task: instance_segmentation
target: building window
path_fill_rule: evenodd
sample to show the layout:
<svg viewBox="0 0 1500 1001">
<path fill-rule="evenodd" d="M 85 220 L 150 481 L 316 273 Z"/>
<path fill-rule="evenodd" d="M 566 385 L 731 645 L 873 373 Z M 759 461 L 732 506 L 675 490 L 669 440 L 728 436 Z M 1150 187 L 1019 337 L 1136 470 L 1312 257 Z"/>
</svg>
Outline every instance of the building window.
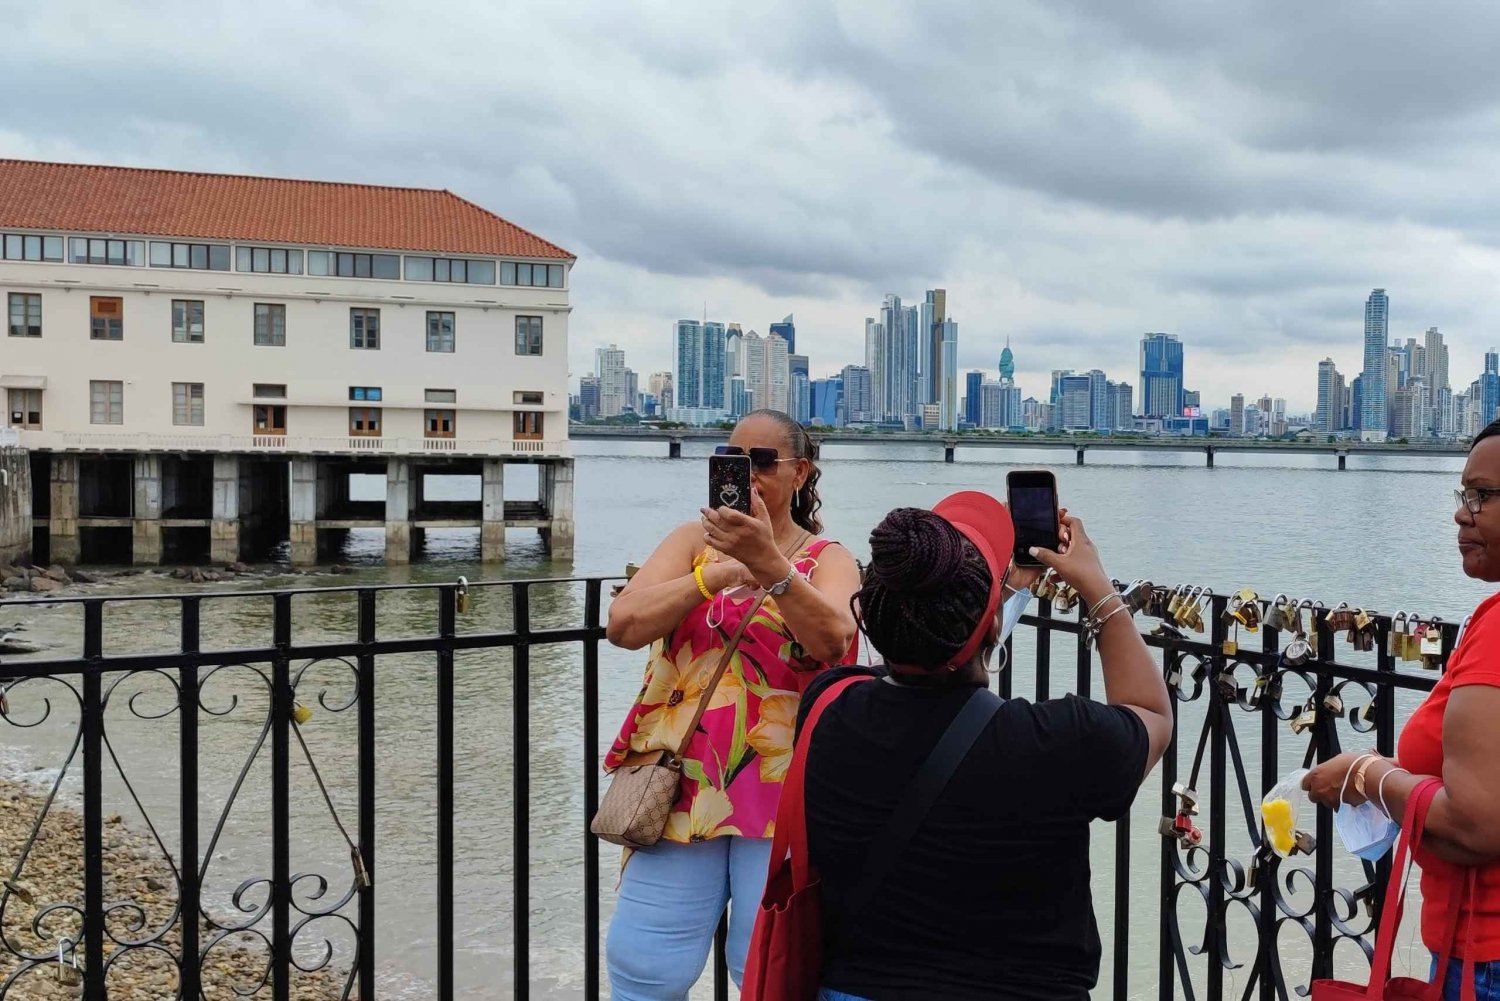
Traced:
<svg viewBox="0 0 1500 1001">
<path fill-rule="evenodd" d="M 286 347 L 286 307 L 278 302 L 256 302 L 255 307 L 255 343 L 266 347 L 281 348 Z"/>
<path fill-rule="evenodd" d="M 451 389 L 426 389 L 424 395 L 424 400 L 428 403 L 445 403 L 449 404 L 456 403 L 456 391 Z"/>
<path fill-rule="evenodd" d="M 502 262 L 500 269 L 500 284 L 522 286 L 563 288 L 564 270 L 562 265 L 527 264 L 511 262 Z"/>
<path fill-rule="evenodd" d="M 10 293 L 8 296 L 9 336 L 18 337 L 41 337 L 41 306 L 42 298 L 40 294 L 24 293 Z"/>
<path fill-rule="evenodd" d="M 540 391 L 517 391 L 513 393 L 513 401 L 516 404 L 529 405 L 543 405 L 543 393 Z"/>
<path fill-rule="evenodd" d="M 256 398 L 269 399 L 286 399 L 286 384 L 252 384 L 252 396 Z"/>
<path fill-rule="evenodd" d="M 376 407 L 350 407 L 349 412 L 349 435 L 356 436 L 378 437 L 381 433 L 381 422 L 382 408 Z"/>
<path fill-rule="evenodd" d="M 372 402 L 380 402 L 382 399 L 382 391 L 380 387 L 350 387 L 349 392 L 349 399 L 353 401 Z"/>
<path fill-rule="evenodd" d="M 494 261 L 487 261 L 419 256 L 407 256 L 405 260 L 405 278 L 412 281 L 430 281 L 495 285 L 496 270 Z"/>
<path fill-rule="evenodd" d="M 237 246 L 235 250 L 237 271 L 248 272 L 301 275 L 303 266 L 303 251 L 294 249 Z"/>
<path fill-rule="evenodd" d="M 204 386 L 200 383 L 186 383 L 174 382 L 172 386 L 173 398 L 173 424 L 181 426 L 204 426 Z"/>
<path fill-rule="evenodd" d="M 516 355 L 542 355 L 542 316 L 516 316 Z"/>
<path fill-rule="evenodd" d="M 286 405 L 254 405 L 253 410 L 253 433 L 260 435 L 271 435 L 284 436 L 286 432 Z"/>
<path fill-rule="evenodd" d="M 533 440 L 542 438 L 543 415 L 538 412 L 514 412 L 514 437 L 518 439 Z"/>
<path fill-rule="evenodd" d="M 426 409 L 425 414 L 425 436 L 429 438 L 453 438 L 455 434 L 456 420 L 455 411 L 450 409 Z"/>
<path fill-rule="evenodd" d="M 63 258 L 63 237 L 59 236 L 26 235 L 20 234 L 4 234 L 0 239 L 0 255 L 6 260 L 20 260 L 36 262 L 61 262 Z"/>
<path fill-rule="evenodd" d="M 400 259 L 399 255 L 374 254 L 326 251 L 309 251 L 307 255 L 308 275 L 313 276 L 327 276 L 399 280 L 401 274 Z"/>
<path fill-rule="evenodd" d="M 160 242 L 151 242 L 150 247 L 150 266 L 201 270 L 230 271 L 230 249 L 228 245 Z"/>
<path fill-rule="evenodd" d="M 379 309 L 350 308 L 351 329 L 350 338 L 351 348 L 360 349 L 379 349 Z"/>
<path fill-rule="evenodd" d="M 91 339 L 100 340 L 123 340 L 123 299 L 116 297 L 96 297 L 90 297 L 91 323 Z"/>
<path fill-rule="evenodd" d="M 30 430 L 42 430 L 42 391 L 38 389 L 9 389 L 8 396 L 9 427 Z"/>
<path fill-rule="evenodd" d="M 178 343 L 204 343 L 204 302 L 197 300 L 172 300 L 172 341 Z"/>
<path fill-rule="evenodd" d="M 427 311 L 427 325 L 426 346 L 427 352 L 453 353 L 455 349 L 455 313 L 443 311 Z"/>
<path fill-rule="evenodd" d="M 141 241 L 74 237 L 70 239 L 70 260 L 76 264 L 85 264 L 131 266 L 145 266 L 145 242 Z"/>
<path fill-rule="evenodd" d="M 95 380 L 90 382 L 90 424 L 123 425 L 123 381 L 99 381 Z"/>
</svg>

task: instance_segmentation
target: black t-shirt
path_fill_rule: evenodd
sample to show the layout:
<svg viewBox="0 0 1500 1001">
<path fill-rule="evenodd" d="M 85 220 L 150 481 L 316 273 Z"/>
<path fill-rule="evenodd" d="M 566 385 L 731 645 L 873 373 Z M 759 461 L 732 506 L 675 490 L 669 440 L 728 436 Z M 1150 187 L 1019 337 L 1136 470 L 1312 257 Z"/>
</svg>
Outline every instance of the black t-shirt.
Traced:
<svg viewBox="0 0 1500 1001">
<path fill-rule="evenodd" d="M 1144 724 L 1133 711 L 1071 696 L 1034 704 L 1018 698 L 1002 704 L 863 913 L 843 915 L 840 905 L 858 886 L 868 848 L 927 756 L 973 690 L 973 686 L 900 686 L 878 680 L 850 686 L 824 713 L 812 737 L 806 772 L 806 809 L 811 862 L 821 877 L 826 921 L 824 986 L 877 1001 L 933 999 L 1085 999 L 1097 980 L 1101 950 L 1090 891 L 1089 826 L 1092 819 L 1116 820 L 1128 810 L 1143 780 L 1148 743 Z M 797 727 L 829 683 L 873 669 L 852 667 L 819 674 L 803 694 Z"/>
</svg>

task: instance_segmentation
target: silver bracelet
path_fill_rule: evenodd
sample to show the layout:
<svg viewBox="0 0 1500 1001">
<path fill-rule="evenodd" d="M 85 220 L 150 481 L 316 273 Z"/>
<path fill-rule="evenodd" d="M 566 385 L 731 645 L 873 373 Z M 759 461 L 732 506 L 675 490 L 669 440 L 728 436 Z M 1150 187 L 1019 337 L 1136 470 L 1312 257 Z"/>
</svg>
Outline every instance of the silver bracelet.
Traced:
<svg viewBox="0 0 1500 1001">
<path fill-rule="evenodd" d="M 1122 607 L 1124 607 L 1123 599 L 1118 592 L 1111 590 L 1098 600 L 1087 612 L 1086 618 L 1090 619 L 1094 619 L 1099 611 L 1110 598 L 1121 598 Z"/>
<path fill-rule="evenodd" d="M 1087 646 L 1093 646 L 1101 632 L 1104 625 L 1108 620 L 1123 611 L 1127 611 L 1127 607 L 1123 602 L 1101 618 L 1096 619 L 1091 616 L 1086 619 L 1084 627 L 1085 633 L 1085 642 Z"/>
<path fill-rule="evenodd" d="M 1388 818 L 1393 819 L 1390 812 L 1383 795 L 1383 789 L 1385 781 L 1393 774 L 1397 772 L 1401 772 L 1409 775 L 1412 774 L 1408 770 L 1397 765 L 1384 774 L 1377 786 L 1377 798 L 1382 811 Z"/>
</svg>

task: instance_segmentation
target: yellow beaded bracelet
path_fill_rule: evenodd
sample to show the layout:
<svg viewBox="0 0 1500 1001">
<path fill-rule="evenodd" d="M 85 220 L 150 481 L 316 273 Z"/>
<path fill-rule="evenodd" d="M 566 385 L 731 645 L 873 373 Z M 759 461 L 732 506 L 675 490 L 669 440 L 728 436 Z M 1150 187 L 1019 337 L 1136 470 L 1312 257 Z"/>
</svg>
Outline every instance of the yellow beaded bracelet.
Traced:
<svg viewBox="0 0 1500 1001">
<path fill-rule="evenodd" d="M 706 600 L 711 601 L 714 599 L 714 593 L 710 591 L 705 582 L 703 574 L 703 567 L 700 565 L 695 568 L 693 573 L 694 579 L 700 592 Z"/>
</svg>

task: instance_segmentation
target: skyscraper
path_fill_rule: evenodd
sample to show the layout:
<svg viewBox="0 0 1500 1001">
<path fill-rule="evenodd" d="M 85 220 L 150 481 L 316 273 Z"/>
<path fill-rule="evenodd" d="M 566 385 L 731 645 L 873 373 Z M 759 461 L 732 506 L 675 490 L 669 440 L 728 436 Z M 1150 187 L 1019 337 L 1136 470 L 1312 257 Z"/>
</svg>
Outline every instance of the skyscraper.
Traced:
<svg viewBox="0 0 1500 1001">
<path fill-rule="evenodd" d="M 1087 373 L 1089 384 L 1089 427 L 1097 431 L 1109 431 L 1113 425 L 1110 407 L 1109 380 L 1103 370 L 1093 369 Z"/>
<path fill-rule="evenodd" d="M 965 379 L 964 410 L 964 421 L 972 427 L 981 427 L 982 402 L 981 395 L 985 379 L 983 371 L 975 370 L 967 373 Z"/>
<path fill-rule="evenodd" d="M 782 321 L 769 324 L 769 335 L 782 337 L 787 343 L 788 354 L 796 353 L 794 316 L 789 314 Z"/>
<path fill-rule="evenodd" d="M 634 400 L 630 397 L 625 352 L 614 344 L 596 349 L 596 363 L 595 374 L 598 379 L 599 393 L 598 414 L 606 418 L 617 416 L 628 409 L 635 410 Z"/>
<path fill-rule="evenodd" d="M 925 398 L 921 402 L 940 403 L 946 377 L 945 368 L 944 342 L 948 335 L 946 305 L 946 291 L 942 289 L 933 289 L 926 292 L 919 316 L 919 348 L 921 352 L 920 373 L 926 384 Z M 952 331 L 956 337 L 956 325 Z"/>
<path fill-rule="evenodd" d="M 1140 341 L 1141 413 L 1144 418 L 1153 419 L 1183 416 L 1184 361 L 1183 346 L 1176 336 L 1164 333 L 1147 333 Z"/>
<path fill-rule="evenodd" d="M 885 411 L 885 370 L 886 364 L 885 353 L 886 343 L 883 323 L 867 316 L 865 320 L 865 363 L 864 367 L 872 380 L 872 395 L 870 400 L 869 413 L 883 415 Z M 852 415 L 852 408 L 846 403 L 846 409 L 850 415 L 846 418 L 851 423 L 857 421 Z M 850 389 L 846 380 L 845 391 L 846 402 L 850 394 Z M 875 420 L 875 417 L 864 417 L 865 421 Z"/>
<path fill-rule="evenodd" d="M 958 423 L 958 383 L 957 368 L 958 326 L 955 320 L 947 319 L 933 329 L 940 334 L 939 343 L 941 350 L 941 368 L 939 372 L 940 393 L 936 401 L 939 407 L 939 430 L 956 430 Z"/>
<path fill-rule="evenodd" d="M 1133 389 L 1130 383 L 1109 381 L 1107 385 L 1107 405 L 1108 421 L 1107 430 L 1130 430 L 1134 427 L 1133 416 Z"/>
<path fill-rule="evenodd" d="M 862 366 L 846 366 L 842 372 L 843 394 L 845 417 L 846 423 L 871 423 L 876 421 L 873 399 L 873 378 L 869 369 Z"/>
<path fill-rule="evenodd" d="M 1229 431 L 1230 435 L 1243 435 L 1247 433 L 1245 411 L 1245 402 L 1243 394 L 1234 394 L 1231 398 Z"/>
<path fill-rule="evenodd" d="M 843 376 L 833 376 L 816 380 L 811 383 L 811 423 L 834 427 L 842 426 L 844 422 L 843 391 Z"/>
<path fill-rule="evenodd" d="M 676 393 L 676 403 L 679 408 L 726 409 L 727 380 L 725 376 L 726 354 L 726 329 L 724 323 L 678 320 L 674 333 L 674 386 Z"/>
<path fill-rule="evenodd" d="M 580 380 L 579 407 L 579 419 L 584 421 L 600 417 L 600 382 L 597 376 L 582 376 Z"/>
<path fill-rule="evenodd" d="M 1344 394 L 1344 381 L 1335 364 L 1331 358 L 1326 358 L 1318 364 L 1317 391 L 1317 405 L 1314 421 L 1315 430 L 1320 434 L 1328 435 L 1341 431 L 1340 415 Z"/>
<path fill-rule="evenodd" d="M 1478 400 L 1480 411 L 1477 431 L 1496 419 L 1500 404 L 1500 355 L 1492 347 L 1484 356 L 1484 371 L 1479 381 L 1479 389 Z"/>
<path fill-rule="evenodd" d="M 1002 382 L 1008 380 L 1013 381 L 1015 368 L 1014 356 L 1010 347 L 1009 338 L 1007 338 L 1006 344 L 1001 354 L 999 362 L 999 371 Z"/>
<path fill-rule="evenodd" d="M 1450 388 L 1448 350 L 1443 338 L 1437 327 L 1430 327 L 1424 334 L 1424 349 L 1425 365 L 1422 374 L 1425 383 L 1433 393 Z"/>
<path fill-rule="evenodd" d="M 1388 418 L 1386 392 L 1389 300 L 1384 288 L 1374 288 L 1367 299 L 1365 312 L 1363 367 L 1361 377 L 1361 406 L 1360 439 L 1364 441 L 1384 441 L 1387 436 Z"/>
<path fill-rule="evenodd" d="M 1064 430 L 1088 430 L 1093 426 L 1092 381 L 1091 375 L 1064 374 L 1057 378 L 1056 387 L 1058 399 L 1056 419 L 1058 427 Z"/>
<path fill-rule="evenodd" d="M 811 402 L 810 385 L 806 371 L 793 371 L 788 386 L 788 413 L 799 423 L 806 425 L 811 422 Z"/>
</svg>

